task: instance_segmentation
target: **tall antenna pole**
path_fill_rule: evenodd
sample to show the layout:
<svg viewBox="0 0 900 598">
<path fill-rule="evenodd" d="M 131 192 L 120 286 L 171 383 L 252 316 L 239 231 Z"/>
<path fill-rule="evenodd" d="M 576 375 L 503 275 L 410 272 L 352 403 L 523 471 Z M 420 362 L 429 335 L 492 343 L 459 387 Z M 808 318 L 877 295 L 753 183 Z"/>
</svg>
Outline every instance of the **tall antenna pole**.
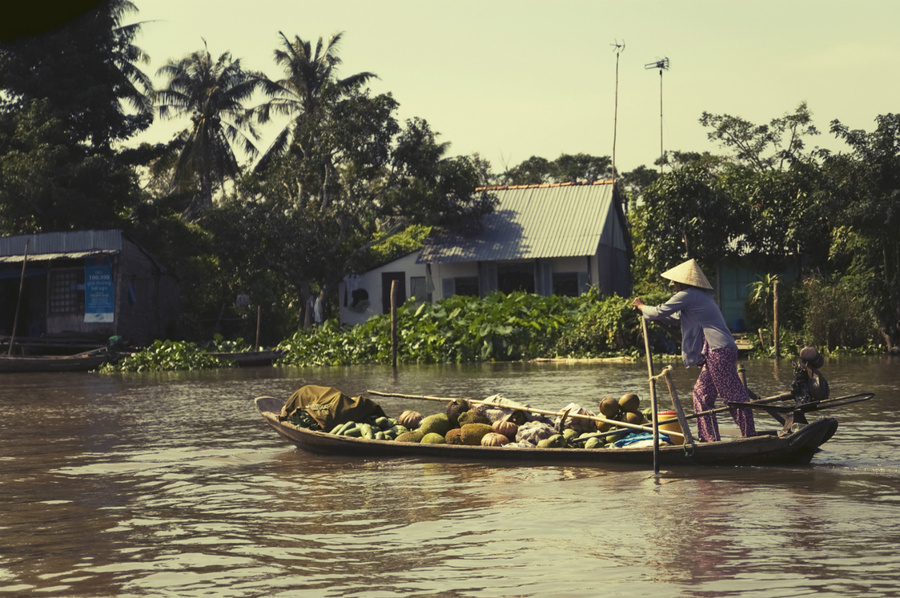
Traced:
<svg viewBox="0 0 900 598">
<path fill-rule="evenodd" d="M 670 62 L 668 58 L 664 56 L 664 58 L 645 65 L 645 69 L 659 69 L 660 81 L 660 174 L 662 175 L 665 162 L 665 158 L 663 142 L 663 88 L 662 83 L 663 79 L 662 75 L 664 70 L 669 70 Z"/>
<path fill-rule="evenodd" d="M 616 159 L 617 116 L 618 100 L 619 66 L 619 60 L 620 54 L 625 50 L 625 44 L 624 39 L 621 45 L 616 39 L 613 45 L 616 53 L 615 88 L 614 119 L 613 141 L 612 156 L 612 173 L 613 183 L 615 184 L 617 178 Z"/>
</svg>

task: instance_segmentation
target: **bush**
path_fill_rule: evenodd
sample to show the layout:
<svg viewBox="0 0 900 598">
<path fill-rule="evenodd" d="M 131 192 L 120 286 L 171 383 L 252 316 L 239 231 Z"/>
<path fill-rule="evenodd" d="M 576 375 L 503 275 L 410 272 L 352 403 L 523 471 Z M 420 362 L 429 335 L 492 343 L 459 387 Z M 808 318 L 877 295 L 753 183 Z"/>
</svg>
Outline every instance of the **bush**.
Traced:
<svg viewBox="0 0 900 598">
<path fill-rule="evenodd" d="M 803 284 L 802 301 L 805 317 L 804 335 L 808 343 L 814 345 L 827 352 L 836 350 L 840 347 L 865 347 L 877 345 L 878 331 L 875 315 L 865 296 L 860 290 L 867 288 L 869 275 L 854 275 L 850 274 L 832 281 L 817 276 L 806 279 Z"/>
<path fill-rule="evenodd" d="M 156 340 L 151 346 L 141 351 L 134 353 L 115 363 L 106 364 L 99 369 L 103 373 L 122 372 L 135 372 L 214 369 L 233 366 L 231 362 L 219 359 L 207 353 L 194 343 L 178 341 L 166 341 Z"/>
<path fill-rule="evenodd" d="M 572 357 L 596 357 L 635 351 L 643 344 L 639 317 L 631 306 L 631 299 L 624 299 L 616 295 L 603 298 L 594 290 L 582 296 L 574 319 L 562 334 L 555 348 L 557 354 Z"/>
<path fill-rule="evenodd" d="M 434 304 L 424 303 L 417 305 L 412 299 L 397 310 L 398 363 L 450 363 L 518 360 L 551 355 L 564 328 L 578 307 L 578 299 L 554 296 L 546 297 L 524 293 L 493 293 L 483 299 L 465 296 L 454 296 Z M 359 363 L 391 363 L 390 315 L 379 315 L 358 326 L 342 329 L 333 319 L 312 330 L 300 330 L 278 347 L 286 352 L 280 363 L 291 365 L 343 365 Z"/>
</svg>

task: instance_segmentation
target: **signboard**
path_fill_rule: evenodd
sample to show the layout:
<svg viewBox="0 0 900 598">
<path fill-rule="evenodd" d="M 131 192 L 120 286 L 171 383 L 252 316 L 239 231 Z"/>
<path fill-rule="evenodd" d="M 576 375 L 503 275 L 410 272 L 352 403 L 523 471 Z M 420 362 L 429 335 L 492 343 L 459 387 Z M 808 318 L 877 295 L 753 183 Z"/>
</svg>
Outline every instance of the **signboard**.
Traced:
<svg viewBox="0 0 900 598">
<path fill-rule="evenodd" d="M 86 258 L 85 263 L 85 323 L 114 323 L 115 298 L 111 259 L 107 256 Z"/>
</svg>

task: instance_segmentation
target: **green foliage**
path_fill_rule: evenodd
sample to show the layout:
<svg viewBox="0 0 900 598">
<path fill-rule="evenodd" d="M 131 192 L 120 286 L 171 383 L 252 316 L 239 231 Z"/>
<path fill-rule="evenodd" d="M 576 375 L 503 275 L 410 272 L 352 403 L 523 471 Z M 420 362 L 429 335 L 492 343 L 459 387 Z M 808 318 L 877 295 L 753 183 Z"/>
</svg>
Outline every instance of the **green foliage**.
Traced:
<svg viewBox="0 0 900 598">
<path fill-rule="evenodd" d="M 641 252 L 643 264 L 652 269 L 654 275 L 683 261 L 685 256 L 694 257 L 703 265 L 713 264 L 729 253 L 729 243 L 737 234 L 740 215 L 736 205 L 719 187 L 716 171 L 703 162 L 693 162 L 667 173 L 644 191 L 642 210 L 633 212 L 632 221 L 636 227 L 635 253 Z"/>
<path fill-rule="evenodd" d="M 254 348 L 241 337 L 232 340 L 226 339 L 222 334 L 215 333 L 213 340 L 200 344 L 201 349 L 205 351 L 212 352 L 232 353 L 249 352 Z"/>
<path fill-rule="evenodd" d="M 812 115 L 806 103 L 802 102 L 793 114 L 788 114 L 771 120 L 768 124 L 756 125 L 739 117 L 735 117 L 727 114 L 715 115 L 704 111 L 700 119 L 701 124 L 712 129 L 708 134 L 708 138 L 719 143 L 735 152 L 737 160 L 760 172 L 772 169 L 780 169 L 791 164 L 794 160 L 802 159 L 801 153 L 805 146 L 805 137 L 817 135 L 818 131 L 812 123 Z"/>
<path fill-rule="evenodd" d="M 804 332 L 809 343 L 827 351 L 840 347 L 863 347 L 873 343 L 879 333 L 872 307 L 864 294 L 859 291 L 867 287 L 869 275 L 849 275 L 830 280 L 815 275 L 804 280 L 802 300 L 804 305 L 806 326 Z"/>
<path fill-rule="evenodd" d="M 130 355 L 115 363 L 106 364 L 100 368 L 100 373 L 129 372 L 167 371 L 176 370 L 198 370 L 231 367 L 231 363 L 214 357 L 208 354 L 195 343 L 179 341 L 167 341 L 156 340 L 150 347 Z"/>
<path fill-rule="evenodd" d="M 225 178 L 237 176 L 239 169 L 231 144 L 236 142 L 251 156 L 257 152 L 252 140 L 256 138 L 256 133 L 243 118 L 245 110 L 243 103 L 251 97 L 258 84 L 242 66 L 239 59 L 233 59 L 228 51 L 213 60 L 209 50 L 205 48 L 177 61 L 169 60 L 158 72 L 167 77 L 166 87 L 156 93 L 157 106 L 161 117 L 190 116 L 191 126 L 181 133 L 178 140 L 178 157 L 172 172 L 172 186 L 177 191 L 191 189 L 199 180 L 199 194 L 191 206 L 196 210 L 212 207 L 212 195 L 216 188 L 222 185 Z"/>
<path fill-rule="evenodd" d="M 412 225 L 398 234 L 388 236 L 382 232 L 376 233 L 374 236 L 376 243 L 370 250 L 371 256 L 367 262 L 370 267 L 386 263 L 404 256 L 414 251 L 421 249 L 432 228 L 424 225 Z M 386 239 L 380 242 L 382 238 Z"/>
<path fill-rule="evenodd" d="M 772 328 L 759 328 L 756 333 L 747 336 L 750 343 L 749 356 L 753 358 L 776 358 L 773 334 Z M 801 349 L 809 345 L 805 340 L 802 332 L 785 327 L 780 327 L 779 334 L 779 357 L 790 358 L 796 357 Z"/>
<path fill-rule="evenodd" d="M 93 3 L 93 7 L 58 27 L 51 28 L 35 36 L 23 36 L 0 47 L 0 112 L 17 112 L 37 98 L 45 101 L 51 117 L 64 123 L 64 133 L 74 145 L 80 144 L 91 153 L 109 154 L 113 145 L 148 127 L 152 119 L 149 96 L 153 89 L 151 79 L 136 66 L 148 62 L 148 57 L 132 43 L 140 31 L 140 24 L 122 25 L 125 15 L 136 10 L 134 4 L 126 0 L 107 0 Z"/>
<path fill-rule="evenodd" d="M 601 180 L 612 177 L 611 166 L 611 158 L 607 156 L 593 156 L 586 154 L 561 154 L 556 160 L 550 161 L 541 157 L 533 156 L 518 165 L 508 169 L 501 177 L 502 183 L 506 185 L 529 185 L 555 183 L 580 182 Z"/>
<path fill-rule="evenodd" d="M 397 309 L 398 363 L 450 363 L 517 360 L 553 355 L 558 338 L 578 307 L 578 299 L 559 297 L 545 297 L 523 293 L 514 293 L 508 296 L 496 292 L 483 299 L 460 296 L 451 297 L 434 305 L 426 303 L 417 305 L 412 300 Z M 345 365 L 359 363 L 391 363 L 390 316 L 375 316 L 363 324 L 342 330 L 333 319 L 311 331 L 300 331 L 278 346 L 287 353 L 282 360 L 287 365 Z"/>
<path fill-rule="evenodd" d="M 631 306 L 631 299 L 624 299 L 615 295 L 605 298 L 597 296 L 596 292 L 591 292 L 582 297 L 577 314 L 562 334 L 556 346 L 557 354 L 572 357 L 598 357 L 628 353 L 636 354 L 642 345 L 640 320 L 638 314 Z"/>
</svg>

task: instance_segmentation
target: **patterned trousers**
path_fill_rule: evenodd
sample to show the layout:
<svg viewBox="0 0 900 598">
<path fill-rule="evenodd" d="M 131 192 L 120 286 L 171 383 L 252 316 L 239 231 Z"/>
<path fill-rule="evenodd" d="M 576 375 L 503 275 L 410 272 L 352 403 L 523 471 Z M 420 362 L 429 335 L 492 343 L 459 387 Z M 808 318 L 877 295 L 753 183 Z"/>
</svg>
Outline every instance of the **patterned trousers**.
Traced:
<svg viewBox="0 0 900 598">
<path fill-rule="evenodd" d="M 693 388 L 692 394 L 695 413 L 713 409 L 718 395 L 726 402 L 748 402 L 750 398 L 737 373 L 737 348 L 727 347 L 709 351 L 704 345 L 705 362 L 701 367 L 701 372 Z M 730 408 L 731 415 L 744 437 L 755 436 L 755 425 L 751 408 Z M 698 431 L 700 440 L 707 442 L 720 440 L 716 413 L 698 417 Z"/>
</svg>

